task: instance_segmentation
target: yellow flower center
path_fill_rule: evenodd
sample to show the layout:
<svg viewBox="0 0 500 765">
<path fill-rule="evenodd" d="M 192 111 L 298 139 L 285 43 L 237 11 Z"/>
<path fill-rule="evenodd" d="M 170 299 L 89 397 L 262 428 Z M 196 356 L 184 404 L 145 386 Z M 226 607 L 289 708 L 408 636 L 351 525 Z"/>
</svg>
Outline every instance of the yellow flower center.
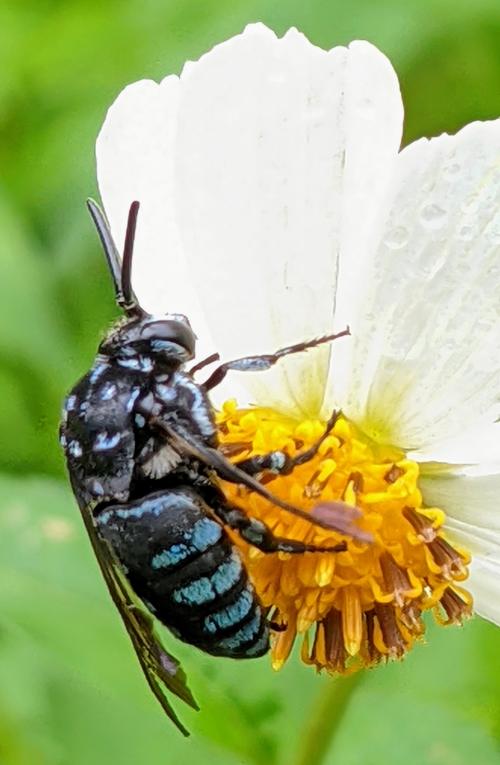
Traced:
<svg viewBox="0 0 500 765">
<path fill-rule="evenodd" d="M 446 514 L 436 507 L 424 507 L 418 486 L 419 466 L 393 447 L 384 447 L 372 442 L 341 416 L 314 456 L 283 477 L 267 471 L 258 476 L 270 492 L 305 511 L 324 501 L 341 501 L 362 511 L 356 526 L 373 536 L 373 543 L 356 540 L 319 527 L 286 512 L 244 487 L 223 482 L 225 496 L 252 516 L 265 522 L 275 535 L 323 547 L 345 540 L 348 546 L 345 552 L 264 553 L 246 543 L 234 532 L 231 536 L 242 552 L 253 583 L 277 630 L 273 633 L 272 650 L 273 667 L 278 670 L 287 659 L 297 635 L 303 636 L 302 660 L 331 672 L 346 672 L 390 658 L 401 658 L 424 633 L 423 613 L 431 609 L 440 624 L 460 623 L 471 611 L 472 599 L 458 583 L 468 578 L 469 553 L 450 543 L 442 529 Z M 292 457 L 317 443 L 325 431 L 325 423 L 318 420 L 295 421 L 270 409 L 239 410 L 233 400 L 225 404 L 218 418 L 221 448 L 232 462 L 280 450 Z"/>
</svg>

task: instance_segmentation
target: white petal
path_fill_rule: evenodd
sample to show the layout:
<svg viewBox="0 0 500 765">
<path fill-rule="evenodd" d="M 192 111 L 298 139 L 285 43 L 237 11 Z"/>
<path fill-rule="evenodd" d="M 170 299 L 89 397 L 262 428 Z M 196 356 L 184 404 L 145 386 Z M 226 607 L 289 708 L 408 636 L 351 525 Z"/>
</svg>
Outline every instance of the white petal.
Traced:
<svg viewBox="0 0 500 765">
<path fill-rule="evenodd" d="M 470 568 L 470 576 L 466 584 L 474 599 L 474 609 L 481 616 L 496 624 L 500 625 L 500 559 L 488 558 L 478 555 L 472 560 Z"/>
<path fill-rule="evenodd" d="M 462 472 L 481 474 L 496 472 L 500 472 L 500 422 L 493 423 L 480 423 L 458 435 L 451 438 L 434 443 L 426 450 L 421 450 L 417 452 L 409 452 L 408 457 L 420 463 L 428 462 L 453 464 L 462 466 Z"/>
<path fill-rule="evenodd" d="M 395 157 L 400 138 L 402 109 L 396 77 L 385 57 L 364 41 L 326 52 L 310 44 L 303 35 L 292 29 L 282 40 L 260 24 L 212 50 L 197 63 L 188 65 L 182 74 L 178 129 L 176 190 L 182 242 L 217 348 L 227 357 L 251 353 L 263 353 L 332 331 L 338 256 L 346 241 L 349 253 L 362 256 L 366 232 L 365 224 L 375 216 L 379 193 L 386 181 L 385 167 Z M 245 377 L 259 403 L 316 415 L 323 397 L 329 352 L 327 348 L 281 362 L 273 372 Z"/>
<path fill-rule="evenodd" d="M 123 245 L 129 207 L 133 200 L 141 201 L 134 247 L 133 285 L 141 305 L 152 314 L 171 313 L 183 313 L 187 315 L 198 337 L 197 348 L 197 360 L 214 352 L 215 348 L 189 270 L 189 265 L 181 249 L 175 211 L 174 184 L 174 165 L 180 79 L 170 75 L 159 84 L 150 80 L 143 80 L 126 87 L 109 109 L 96 143 L 96 153 L 99 189 L 115 241 L 120 250 Z M 246 392 L 233 383 L 230 395 L 243 397 Z"/>
<path fill-rule="evenodd" d="M 455 521 L 450 521 L 447 529 L 449 538 L 471 552 L 472 558 L 469 568 L 469 579 L 463 584 L 473 597 L 473 603 L 475 612 L 496 624 L 500 624 L 500 533 L 491 533 L 484 529 Z"/>
<path fill-rule="evenodd" d="M 477 424 L 492 423 L 498 413 L 500 360 L 500 121 L 471 124 L 454 136 L 419 141 L 401 152 L 376 256 L 367 277 L 372 289 L 361 295 L 364 311 L 352 320 L 354 357 L 351 373 L 338 381 L 346 412 L 362 424 L 374 437 L 410 449 L 429 450 L 434 443 L 457 436 Z"/>
<path fill-rule="evenodd" d="M 134 286 L 144 307 L 156 313 L 170 309 L 169 302 L 165 302 L 166 295 L 159 293 L 159 284 L 172 282 L 170 268 L 175 269 L 180 259 L 178 236 L 173 219 L 173 204 L 172 200 L 174 137 L 176 124 L 179 83 L 178 78 L 171 77 L 160 85 L 145 79 L 125 88 L 109 110 L 97 140 L 96 150 L 99 187 L 115 240 L 120 250 L 123 244 L 129 206 L 135 198 L 141 202 L 135 245 Z M 167 291 L 167 300 L 172 297 Z"/>
<path fill-rule="evenodd" d="M 198 345 L 199 358 L 212 352 L 213 348 L 200 305 L 189 274 L 187 260 L 182 256 L 175 214 L 174 191 L 174 163 L 179 91 L 179 77 L 170 76 L 158 84 L 150 80 L 142 80 L 125 88 L 110 108 L 97 140 L 96 151 L 99 189 L 115 241 L 120 251 L 123 245 L 129 208 L 132 201 L 140 200 L 140 207 L 134 246 L 133 285 L 141 305 L 154 315 L 169 312 L 187 314 L 196 333 L 199 327 L 206 328 Z"/>
<path fill-rule="evenodd" d="M 470 576 L 465 585 L 474 597 L 474 608 L 481 616 L 500 624 L 500 509 L 499 505 L 500 487 L 500 473 L 478 477 L 461 477 L 445 476 L 421 479 L 420 484 L 426 504 L 441 507 L 447 514 L 446 528 L 450 538 L 467 549 L 472 553 Z"/>
<path fill-rule="evenodd" d="M 314 47 L 294 29 L 280 40 L 260 23 L 221 45 L 195 63 L 187 64 L 180 79 L 168 76 L 160 85 L 145 80 L 126 88 L 109 111 L 97 143 L 98 174 L 101 193 L 117 244 L 122 244 L 129 205 L 134 198 L 141 202 L 135 250 L 134 286 L 144 307 L 153 312 L 176 311 L 188 313 L 207 353 L 215 348 L 227 357 L 266 352 L 332 331 L 338 254 L 345 251 L 344 261 L 362 268 L 370 232 L 399 144 L 402 122 L 402 106 L 396 76 L 384 56 L 367 43 L 359 42 L 327 52 Z M 281 363 L 274 372 L 240 378 L 255 381 L 254 398 L 290 410 L 317 413 L 323 397 L 329 353 L 328 347 Z M 203 311 L 192 287 L 200 289 Z M 209 324 L 215 343 L 211 343 L 204 318 Z M 234 374 L 227 392 L 235 392 Z"/>
<path fill-rule="evenodd" d="M 426 504 L 442 507 L 451 521 L 458 521 L 484 528 L 487 532 L 491 531 L 500 532 L 500 473 L 488 475 L 476 476 L 466 476 L 446 474 L 422 477 L 419 482 Z"/>
</svg>

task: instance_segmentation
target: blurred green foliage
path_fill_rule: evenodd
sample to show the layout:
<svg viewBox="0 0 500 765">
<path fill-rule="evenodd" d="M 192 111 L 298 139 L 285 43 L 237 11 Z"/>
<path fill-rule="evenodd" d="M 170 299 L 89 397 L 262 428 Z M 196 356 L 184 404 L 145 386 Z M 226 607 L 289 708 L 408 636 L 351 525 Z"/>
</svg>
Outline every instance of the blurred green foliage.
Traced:
<svg viewBox="0 0 500 765">
<path fill-rule="evenodd" d="M 196 735 L 186 742 L 171 727 L 148 692 L 98 572 L 65 479 L 56 437 L 61 398 L 92 359 L 98 337 L 116 313 L 104 263 L 84 207 L 85 197 L 96 193 L 92 145 L 108 105 L 127 82 L 144 77 L 160 78 L 257 19 L 281 33 L 294 24 L 325 48 L 356 38 L 368 38 L 388 54 L 400 75 L 407 113 L 405 140 L 455 130 L 470 120 L 496 117 L 500 109 L 500 4 L 494 0 L 303 0 L 112 0 L 12 0 L 0 6 L 0 434 L 0 765 L 96 765 L 116 760 L 123 765 L 207 762 L 228 765 L 299 763 L 302 744 L 329 679 L 319 678 L 293 660 L 280 675 L 272 675 L 266 658 L 250 664 L 210 659 L 182 646 L 175 646 L 189 673 L 191 685 L 203 708 L 200 714 L 179 710 Z M 485 765 L 500 762 L 500 632 L 478 619 L 461 630 L 430 630 L 428 645 L 417 648 L 405 662 L 364 674 L 324 762 L 345 765 L 465 765 L 473 758 Z"/>
</svg>

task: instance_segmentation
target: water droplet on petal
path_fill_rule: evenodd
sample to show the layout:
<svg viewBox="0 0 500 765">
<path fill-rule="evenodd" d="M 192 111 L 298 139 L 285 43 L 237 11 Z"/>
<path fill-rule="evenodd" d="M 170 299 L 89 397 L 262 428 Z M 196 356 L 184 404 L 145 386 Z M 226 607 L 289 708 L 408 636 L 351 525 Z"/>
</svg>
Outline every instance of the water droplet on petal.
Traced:
<svg viewBox="0 0 500 765">
<path fill-rule="evenodd" d="M 430 229 L 437 230 L 445 225 L 448 217 L 448 212 L 436 204 L 432 203 L 424 206 L 421 210 L 420 216 L 422 224 L 425 228 Z"/>
<path fill-rule="evenodd" d="M 456 162 L 452 162 L 443 166 L 442 171 L 445 177 L 451 178 L 457 175 L 460 170 L 460 165 Z"/>
<path fill-rule="evenodd" d="M 462 205 L 462 211 L 469 213 L 473 213 L 477 211 L 479 207 L 479 199 L 476 193 L 472 193 L 465 199 Z"/>
<path fill-rule="evenodd" d="M 473 240 L 476 232 L 475 226 L 469 224 L 465 224 L 459 229 L 458 234 L 458 238 L 464 241 L 469 241 Z"/>
<path fill-rule="evenodd" d="M 455 341 L 451 340 L 448 341 L 441 344 L 440 348 L 445 356 L 450 356 L 454 353 L 455 353 L 457 349 L 457 345 Z"/>
<path fill-rule="evenodd" d="M 389 231 L 384 239 L 386 246 L 393 250 L 397 250 L 403 247 L 407 244 L 409 237 L 408 231 L 405 227 L 399 226 Z"/>
</svg>

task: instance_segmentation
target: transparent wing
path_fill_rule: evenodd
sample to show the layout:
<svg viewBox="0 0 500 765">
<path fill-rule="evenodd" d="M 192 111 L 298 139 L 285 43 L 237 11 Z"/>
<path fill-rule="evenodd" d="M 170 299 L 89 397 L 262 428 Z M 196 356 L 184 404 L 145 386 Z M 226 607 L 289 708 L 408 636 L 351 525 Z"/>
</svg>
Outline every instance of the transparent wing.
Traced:
<svg viewBox="0 0 500 765">
<path fill-rule="evenodd" d="M 119 612 L 136 653 L 141 667 L 151 690 L 169 718 L 184 735 L 188 737 L 189 733 L 180 721 L 168 699 L 167 691 L 171 692 L 195 710 L 200 709 L 187 685 L 187 678 L 177 659 L 166 651 L 154 629 L 153 619 L 139 603 L 108 545 L 99 538 L 88 507 L 81 508 L 82 516 L 95 554 L 112 599 Z"/>
</svg>

